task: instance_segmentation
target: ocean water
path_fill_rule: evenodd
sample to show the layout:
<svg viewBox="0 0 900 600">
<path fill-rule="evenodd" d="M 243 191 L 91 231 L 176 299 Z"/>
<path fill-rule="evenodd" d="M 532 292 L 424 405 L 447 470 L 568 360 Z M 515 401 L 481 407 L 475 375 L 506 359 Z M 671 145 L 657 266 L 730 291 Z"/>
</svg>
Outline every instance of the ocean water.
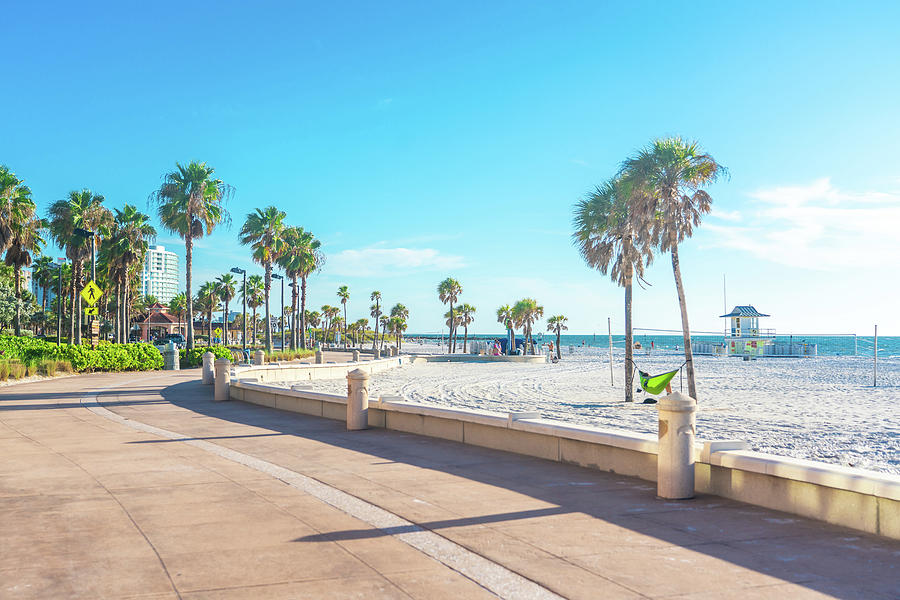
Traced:
<svg viewBox="0 0 900 600">
<path fill-rule="evenodd" d="M 804 343 L 817 344 L 818 356 L 874 356 L 874 336 L 800 334 L 792 335 L 779 335 L 774 339 L 779 343 Z M 674 352 L 683 347 L 683 337 L 679 334 L 637 332 L 634 337 L 635 341 L 640 341 L 642 346 L 649 347 L 652 341 L 655 349 Z M 562 345 L 604 349 L 609 347 L 609 336 L 604 334 L 565 334 L 560 337 Z M 878 336 L 878 358 L 900 357 L 900 336 Z M 720 334 L 699 334 L 691 336 L 694 341 L 720 343 L 724 342 L 724 336 Z M 480 334 L 470 334 L 468 339 L 489 340 L 504 337 L 503 333 L 490 335 Z M 545 342 L 555 341 L 555 335 L 548 333 L 534 333 L 535 340 Z M 614 348 L 624 348 L 624 335 L 612 335 Z M 433 334 L 421 335 L 409 334 L 405 337 L 424 337 L 430 339 L 441 339 Z M 517 333 L 517 338 L 522 338 L 521 333 Z"/>
</svg>

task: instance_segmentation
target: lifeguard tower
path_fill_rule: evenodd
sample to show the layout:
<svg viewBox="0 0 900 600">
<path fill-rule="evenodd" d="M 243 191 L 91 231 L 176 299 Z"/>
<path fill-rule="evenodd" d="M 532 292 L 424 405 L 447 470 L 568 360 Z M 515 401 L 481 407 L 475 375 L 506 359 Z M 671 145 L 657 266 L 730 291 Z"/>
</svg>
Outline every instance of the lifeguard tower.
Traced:
<svg viewBox="0 0 900 600">
<path fill-rule="evenodd" d="M 764 347 L 772 345 L 776 334 L 774 329 L 760 329 L 758 319 L 771 316 L 761 313 L 753 305 L 738 305 L 729 313 L 719 317 L 728 318 L 730 327 L 726 328 L 725 337 L 726 352 L 730 355 L 756 357 L 764 354 Z"/>
</svg>

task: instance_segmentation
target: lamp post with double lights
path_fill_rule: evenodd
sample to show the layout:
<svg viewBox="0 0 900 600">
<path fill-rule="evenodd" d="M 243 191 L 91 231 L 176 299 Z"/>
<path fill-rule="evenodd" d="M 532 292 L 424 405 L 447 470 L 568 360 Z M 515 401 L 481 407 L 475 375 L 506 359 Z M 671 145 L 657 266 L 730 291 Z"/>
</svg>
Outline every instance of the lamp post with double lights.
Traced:
<svg viewBox="0 0 900 600">
<path fill-rule="evenodd" d="M 247 326 L 246 322 L 247 306 L 247 289 L 246 285 L 247 279 L 247 273 L 245 269 L 235 267 L 229 270 L 233 273 L 243 275 L 243 285 L 242 290 L 243 302 L 242 325 L 242 349 L 246 358 L 247 350 L 246 344 L 247 336 Z M 227 338 L 227 316 L 225 320 L 226 322 L 222 324 L 226 329 L 226 336 Z"/>
<path fill-rule="evenodd" d="M 285 349 L 285 332 L 284 309 L 284 277 L 276 273 L 272 273 L 271 278 L 281 281 L 281 317 L 280 321 L 281 333 L 281 347 L 282 353 Z"/>
</svg>

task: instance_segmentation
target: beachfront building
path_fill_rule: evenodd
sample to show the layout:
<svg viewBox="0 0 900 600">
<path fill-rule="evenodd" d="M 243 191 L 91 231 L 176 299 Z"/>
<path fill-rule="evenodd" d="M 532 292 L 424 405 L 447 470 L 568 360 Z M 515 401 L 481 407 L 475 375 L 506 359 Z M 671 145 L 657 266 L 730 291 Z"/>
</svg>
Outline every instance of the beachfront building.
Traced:
<svg viewBox="0 0 900 600">
<path fill-rule="evenodd" d="M 165 246 L 150 245 L 147 252 L 142 272 L 141 289 L 142 296 L 153 295 L 160 303 L 167 304 L 178 294 L 178 258 L 176 254 L 165 250 Z"/>
<path fill-rule="evenodd" d="M 162 338 L 166 335 L 176 333 L 186 335 L 186 324 L 179 318 L 169 313 L 168 307 L 158 302 L 149 306 L 147 310 L 147 317 L 142 321 L 137 324 L 140 329 L 140 339 L 145 342 L 150 342 L 154 340 Z"/>
<path fill-rule="evenodd" d="M 729 313 L 719 317 L 729 319 L 725 334 L 725 342 L 726 350 L 729 355 L 748 355 L 752 357 L 763 355 L 765 346 L 773 341 L 775 336 L 775 329 L 761 329 L 758 320 L 771 315 L 761 313 L 753 305 L 738 305 Z"/>
</svg>

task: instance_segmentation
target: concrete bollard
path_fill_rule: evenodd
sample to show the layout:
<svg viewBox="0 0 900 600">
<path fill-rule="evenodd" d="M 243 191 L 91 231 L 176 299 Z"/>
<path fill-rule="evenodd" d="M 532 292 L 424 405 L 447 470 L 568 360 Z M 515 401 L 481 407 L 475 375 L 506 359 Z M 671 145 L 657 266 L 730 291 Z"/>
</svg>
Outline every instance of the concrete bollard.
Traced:
<svg viewBox="0 0 900 600">
<path fill-rule="evenodd" d="M 380 350 L 377 346 L 373 351 L 373 360 L 377 360 L 380 359 Z"/>
<path fill-rule="evenodd" d="M 396 357 L 398 354 L 398 350 L 396 346 L 391 346 L 389 350 L 390 350 L 390 357 Z"/>
<path fill-rule="evenodd" d="M 348 386 L 347 409 L 347 419 L 346 417 L 347 430 L 360 430 L 368 428 L 368 388 L 369 374 L 365 371 L 361 369 L 356 369 L 347 374 Z"/>
<path fill-rule="evenodd" d="M 255 351 L 253 358 L 253 364 L 260 366 L 265 363 L 265 352 L 260 349 Z"/>
<path fill-rule="evenodd" d="M 222 358 L 215 361 L 215 374 L 214 401 L 225 401 L 230 399 L 229 390 L 231 365 L 231 361 L 226 358 Z"/>
<path fill-rule="evenodd" d="M 207 351 L 202 356 L 202 384 L 207 385 L 214 385 L 214 364 L 215 357 L 212 352 Z"/>
<path fill-rule="evenodd" d="M 323 364 L 324 362 L 324 354 L 322 350 L 321 349 L 317 349 L 315 353 L 315 364 Z"/>
<path fill-rule="evenodd" d="M 355 362 L 359 362 L 360 360 L 360 352 L 357 348 L 352 351 L 352 361 Z"/>
<path fill-rule="evenodd" d="M 660 399 L 658 405 L 659 432 L 658 445 L 658 496 L 665 499 L 686 499 L 694 497 L 694 458 L 693 453 L 695 437 L 695 424 L 697 404 L 695 399 L 677 392 Z"/>
</svg>

